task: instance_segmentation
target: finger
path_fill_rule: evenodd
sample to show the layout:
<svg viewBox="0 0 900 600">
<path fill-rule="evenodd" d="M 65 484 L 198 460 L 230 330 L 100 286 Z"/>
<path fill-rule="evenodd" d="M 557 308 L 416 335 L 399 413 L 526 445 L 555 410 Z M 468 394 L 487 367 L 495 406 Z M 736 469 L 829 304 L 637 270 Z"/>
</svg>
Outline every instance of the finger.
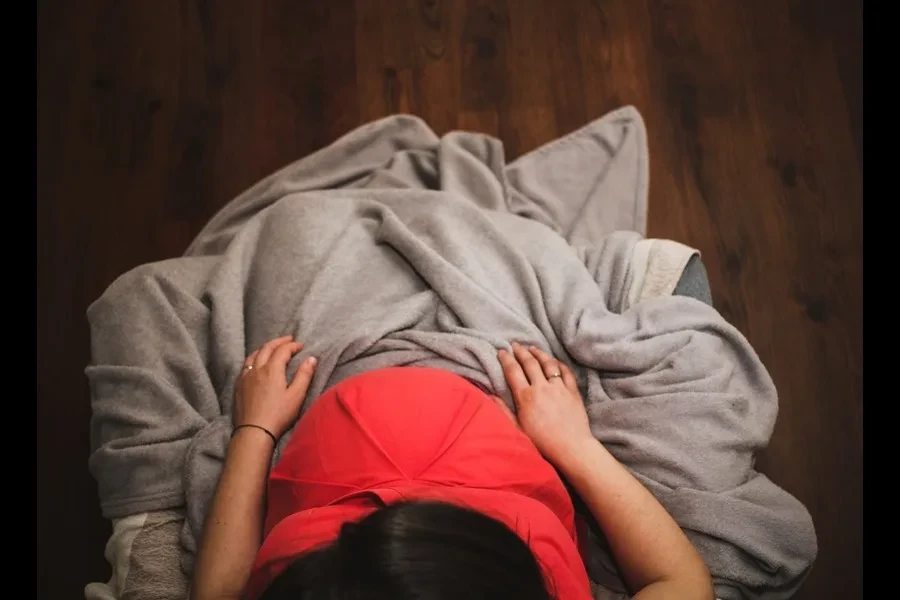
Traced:
<svg viewBox="0 0 900 600">
<path fill-rule="evenodd" d="M 245 360 L 244 363 L 245 370 L 246 372 L 246 367 L 252 366 L 257 356 L 259 351 L 257 350 L 256 350 L 250 354 Z"/>
<path fill-rule="evenodd" d="M 302 401 L 305 397 L 316 369 L 317 361 L 316 357 L 307 357 L 301 364 L 294 376 L 293 380 L 288 389 L 289 395 Z"/>
<path fill-rule="evenodd" d="M 265 343 L 259 350 L 256 358 L 253 364 L 254 368 L 259 368 L 267 363 L 275 349 L 284 344 L 292 340 L 292 336 L 284 336 L 270 340 Z"/>
<path fill-rule="evenodd" d="M 521 365 L 529 382 L 533 385 L 540 383 L 545 383 L 547 380 L 541 365 L 535 357 L 524 347 L 518 344 L 513 344 L 514 353 L 516 358 Z"/>
<path fill-rule="evenodd" d="M 559 367 L 562 374 L 562 380 L 568 390 L 574 394 L 580 394 L 577 383 L 577 380 L 572 370 L 566 364 L 560 363 Z"/>
<path fill-rule="evenodd" d="M 555 375 L 561 375 L 560 361 L 556 360 L 553 356 L 547 353 L 535 346 L 531 346 L 529 349 L 530 353 L 536 358 L 541 365 L 542 370 L 545 376 L 548 380 L 559 378 Z"/>
<path fill-rule="evenodd" d="M 518 402 L 519 394 L 526 389 L 529 385 L 528 381 L 519 363 L 513 355 L 504 349 L 498 350 L 498 358 L 504 373 L 505 378 L 509 386 L 515 401 Z"/>
<path fill-rule="evenodd" d="M 278 368 L 282 373 L 286 370 L 288 362 L 289 362 L 292 356 L 301 350 L 303 346 L 301 343 L 292 342 L 290 343 L 284 343 L 276 348 L 268 362 L 273 368 Z"/>
</svg>

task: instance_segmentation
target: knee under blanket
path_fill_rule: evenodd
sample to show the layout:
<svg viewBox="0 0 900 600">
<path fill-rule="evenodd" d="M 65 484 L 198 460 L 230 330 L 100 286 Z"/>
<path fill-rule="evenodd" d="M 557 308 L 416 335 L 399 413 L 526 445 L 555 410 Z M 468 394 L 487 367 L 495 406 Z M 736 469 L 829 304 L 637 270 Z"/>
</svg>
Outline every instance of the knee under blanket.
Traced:
<svg viewBox="0 0 900 600">
<path fill-rule="evenodd" d="M 629 106 L 507 165 L 498 139 L 471 133 L 451 133 L 440 139 L 418 118 L 390 117 L 359 128 L 328 147 L 277 172 L 232 201 L 213 218 L 182 257 L 141 266 L 119 277 L 87 311 L 92 333 L 92 363 L 86 370 L 92 390 L 92 471 L 98 482 L 103 513 L 110 518 L 186 505 L 188 516 L 181 540 L 191 555 L 220 471 L 229 434 L 232 388 L 245 354 L 271 337 L 292 333 L 307 346 L 288 368 L 291 375 L 301 357 L 313 353 L 320 359 L 306 407 L 328 387 L 356 373 L 400 364 L 445 368 L 481 384 L 512 403 L 495 352 L 513 340 L 541 345 L 576 371 L 596 437 L 649 488 L 682 527 L 708 563 L 720 598 L 784 598 L 796 590 L 815 558 L 816 541 L 810 516 L 799 502 L 754 469 L 754 454 L 768 442 L 777 413 L 777 395 L 770 377 L 746 339 L 711 307 L 690 297 L 657 297 L 627 306 L 631 252 L 644 230 L 647 193 L 647 155 L 643 121 Z M 594 540 L 590 576 L 609 590 L 625 590 L 600 540 Z"/>
</svg>

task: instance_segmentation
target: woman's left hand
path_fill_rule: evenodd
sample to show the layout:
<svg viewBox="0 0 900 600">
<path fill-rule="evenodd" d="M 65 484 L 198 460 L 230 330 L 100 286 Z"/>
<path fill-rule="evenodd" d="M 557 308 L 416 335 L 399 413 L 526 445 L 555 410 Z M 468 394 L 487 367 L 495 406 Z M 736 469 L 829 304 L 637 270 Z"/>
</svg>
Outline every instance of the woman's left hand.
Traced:
<svg viewBox="0 0 900 600">
<path fill-rule="evenodd" d="M 233 426 L 252 425 L 263 427 L 278 438 L 287 430 L 298 416 L 315 370 L 316 360 L 312 357 L 305 359 L 298 369 L 292 382 L 288 383 L 286 373 L 287 365 L 293 355 L 302 350 L 303 344 L 294 342 L 291 335 L 271 340 L 254 352 L 245 360 L 243 370 L 237 383 L 233 412 Z"/>
</svg>

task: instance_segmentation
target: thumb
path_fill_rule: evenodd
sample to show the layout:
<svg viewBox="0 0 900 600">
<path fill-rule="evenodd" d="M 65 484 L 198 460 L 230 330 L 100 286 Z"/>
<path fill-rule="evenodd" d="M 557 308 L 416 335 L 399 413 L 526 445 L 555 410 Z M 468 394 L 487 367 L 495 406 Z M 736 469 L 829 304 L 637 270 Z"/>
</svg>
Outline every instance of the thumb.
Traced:
<svg viewBox="0 0 900 600">
<path fill-rule="evenodd" d="M 301 364 L 294 376 L 293 380 L 288 388 L 289 394 L 301 401 L 305 398 L 307 392 L 316 368 L 317 360 L 315 357 L 307 357 Z"/>
<path fill-rule="evenodd" d="M 516 416 L 501 398 L 497 396 L 492 395 L 491 398 L 498 406 L 501 410 L 514 424 L 518 426 L 518 420 Z"/>
</svg>

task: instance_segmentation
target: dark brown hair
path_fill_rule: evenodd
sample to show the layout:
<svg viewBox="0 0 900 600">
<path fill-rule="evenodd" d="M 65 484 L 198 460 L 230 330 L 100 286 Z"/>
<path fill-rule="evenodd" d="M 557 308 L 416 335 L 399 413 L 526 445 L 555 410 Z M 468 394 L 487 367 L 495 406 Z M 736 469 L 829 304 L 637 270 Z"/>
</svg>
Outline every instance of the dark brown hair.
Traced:
<svg viewBox="0 0 900 600">
<path fill-rule="evenodd" d="M 379 509 L 357 523 L 346 524 L 337 539 L 328 546 L 301 555 L 275 579 L 263 595 L 261 600 L 493 600 L 506 597 L 521 600 L 551 600 L 540 565 L 526 543 L 504 524 L 479 512 L 446 503 L 428 502 L 405 502 Z"/>
</svg>

